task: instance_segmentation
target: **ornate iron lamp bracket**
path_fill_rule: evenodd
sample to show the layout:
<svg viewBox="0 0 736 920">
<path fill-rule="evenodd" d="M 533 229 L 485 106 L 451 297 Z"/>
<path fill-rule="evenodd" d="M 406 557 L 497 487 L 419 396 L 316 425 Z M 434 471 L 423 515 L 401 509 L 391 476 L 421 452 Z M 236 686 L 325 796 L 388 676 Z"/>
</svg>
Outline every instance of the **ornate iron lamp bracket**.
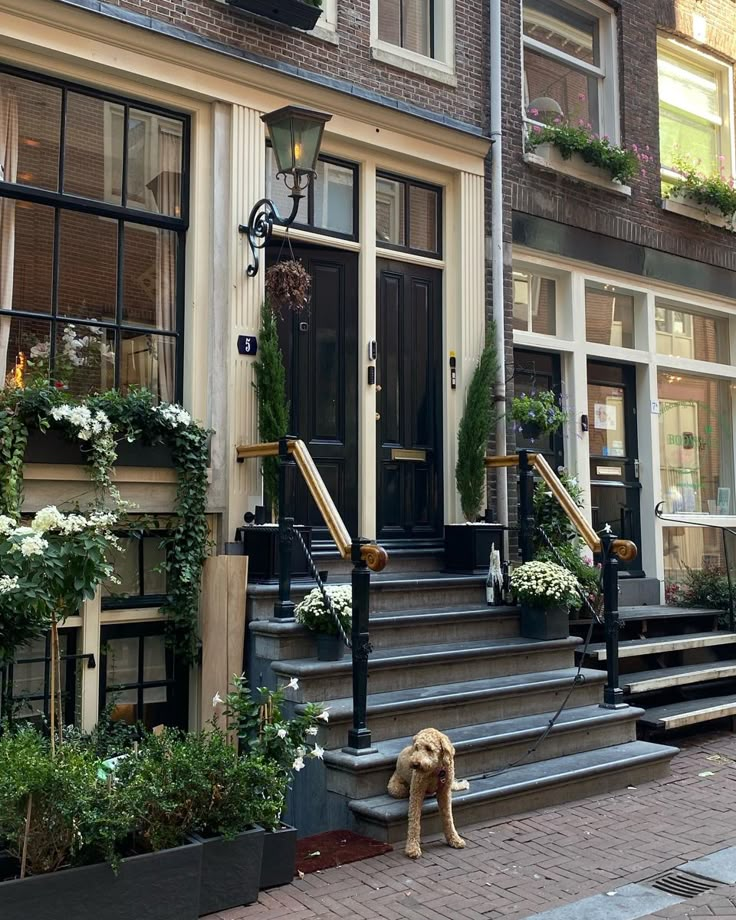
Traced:
<svg viewBox="0 0 736 920">
<path fill-rule="evenodd" d="M 239 232 L 247 235 L 248 241 L 252 254 L 252 260 L 247 269 L 248 278 L 256 275 L 259 269 L 259 250 L 263 249 L 271 238 L 274 224 L 286 227 L 290 226 L 296 218 L 300 203 L 305 194 L 304 190 L 296 188 L 289 194 L 293 201 L 292 210 L 287 218 L 282 217 L 273 201 L 267 198 L 260 199 L 253 207 L 248 219 L 248 223 L 239 225 Z"/>
</svg>

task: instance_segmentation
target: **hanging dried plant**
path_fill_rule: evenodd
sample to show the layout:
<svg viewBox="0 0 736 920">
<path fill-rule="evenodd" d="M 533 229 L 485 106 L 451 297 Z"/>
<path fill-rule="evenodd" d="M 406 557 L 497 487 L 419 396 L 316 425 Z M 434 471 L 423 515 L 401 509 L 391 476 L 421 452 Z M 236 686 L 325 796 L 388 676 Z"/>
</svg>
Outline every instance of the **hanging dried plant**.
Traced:
<svg viewBox="0 0 736 920">
<path fill-rule="evenodd" d="M 308 306 L 311 286 L 311 277 L 300 260 L 290 259 L 273 264 L 266 272 L 265 281 L 266 295 L 273 309 L 279 312 L 284 308 L 298 312 L 303 310 Z"/>
</svg>

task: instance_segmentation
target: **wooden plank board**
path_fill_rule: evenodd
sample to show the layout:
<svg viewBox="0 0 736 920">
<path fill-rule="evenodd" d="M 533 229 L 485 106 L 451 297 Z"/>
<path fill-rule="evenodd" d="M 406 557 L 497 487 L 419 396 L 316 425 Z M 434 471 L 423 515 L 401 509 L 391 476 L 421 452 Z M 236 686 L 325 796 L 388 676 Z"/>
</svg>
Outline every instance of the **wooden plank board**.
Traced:
<svg viewBox="0 0 736 920">
<path fill-rule="evenodd" d="M 714 720 L 719 718 L 736 716 L 736 698 L 732 696 L 726 697 L 714 697 L 677 703 L 647 710 L 639 721 L 646 726 L 659 729 L 670 730 L 701 722 Z"/>
<path fill-rule="evenodd" d="M 701 663 L 634 673 L 621 676 L 620 682 L 624 690 L 633 694 L 653 691 L 670 687 L 716 680 L 722 680 L 736 678 L 736 661 L 725 661 L 709 663 Z"/>
<path fill-rule="evenodd" d="M 651 654 L 658 654 L 673 651 L 695 649 L 732 644 L 736 644 L 736 633 L 721 631 L 713 631 L 704 633 L 686 633 L 676 636 L 666 636 L 647 639 L 627 640 L 619 643 L 619 658 L 632 657 Z M 599 661 L 605 661 L 607 656 L 605 644 L 598 643 L 590 646 L 587 655 Z"/>
</svg>

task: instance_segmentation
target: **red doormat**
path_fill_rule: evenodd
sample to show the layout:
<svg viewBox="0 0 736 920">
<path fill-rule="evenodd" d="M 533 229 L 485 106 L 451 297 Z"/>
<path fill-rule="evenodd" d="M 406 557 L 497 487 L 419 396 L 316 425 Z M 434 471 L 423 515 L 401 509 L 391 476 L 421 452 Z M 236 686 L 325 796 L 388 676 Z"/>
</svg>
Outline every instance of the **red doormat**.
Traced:
<svg viewBox="0 0 736 920">
<path fill-rule="evenodd" d="M 296 864 L 297 871 L 306 874 L 366 859 L 392 851 L 392 846 L 354 833 L 348 830 L 339 830 L 326 832 L 298 840 Z"/>
</svg>

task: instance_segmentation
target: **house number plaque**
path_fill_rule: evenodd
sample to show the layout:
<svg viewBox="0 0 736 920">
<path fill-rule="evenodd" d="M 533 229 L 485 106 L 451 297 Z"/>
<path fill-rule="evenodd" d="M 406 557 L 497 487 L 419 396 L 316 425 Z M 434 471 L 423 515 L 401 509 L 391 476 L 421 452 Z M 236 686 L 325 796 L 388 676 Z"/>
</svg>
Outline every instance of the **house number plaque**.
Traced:
<svg viewBox="0 0 736 920">
<path fill-rule="evenodd" d="M 241 355 L 254 356 L 257 354 L 258 344 L 257 337 L 252 335 L 239 335 L 237 342 L 238 351 Z"/>
</svg>

